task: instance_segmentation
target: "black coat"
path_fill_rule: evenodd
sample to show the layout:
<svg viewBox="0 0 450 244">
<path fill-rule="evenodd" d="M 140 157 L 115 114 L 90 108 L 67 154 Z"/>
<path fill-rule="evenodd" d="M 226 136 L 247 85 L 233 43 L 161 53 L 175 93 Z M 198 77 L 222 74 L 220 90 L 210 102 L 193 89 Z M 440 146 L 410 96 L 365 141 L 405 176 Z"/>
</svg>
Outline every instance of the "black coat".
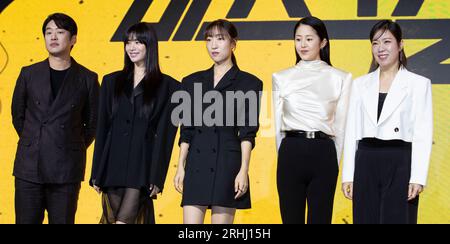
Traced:
<svg viewBox="0 0 450 244">
<path fill-rule="evenodd" d="M 234 186 L 235 179 L 240 170 L 242 161 L 241 142 L 248 141 L 255 145 L 255 139 L 259 126 L 259 122 L 254 126 L 249 126 L 249 112 L 256 112 L 259 118 L 259 102 L 263 84 L 258 78 L 248 73 L 239 70 L 235 65 L 222 79 L 214 89 L 214 68 L 193 74 L 185 78 L 182 83 L 183 90 L 190 94 L 192 100 L 195 101 L 194 94 L 204 96 L 207 91 L 216 91 L 221 93 L 224 99 L 223 117 L 224 121 L 220 124 L 197 126 L 195 124 L 187 125 L 182 121 L 180 143 L 184 142 L 190 144 L 190 147 L 186 162 L 182 206 L 187 205 L 218 206 L 242 209 L 251 208 L 250 190 L 242 197 L 237 200 L 234 199 L 235 195 Z M 244 104 L 247 108 L 243 114 L 239 107 L 234 113 L 234 123 L 230 126 L 226 126 L 227 113 L 225 111 L 231 107 L 227 106 L 226 92 L 232 92 L 241 91 L 245 93 L 252 91 L 256 93 L 257 104 L 249 109 L 249 103 Z M 195 94 L 195 84 L 202 85 L 202 94 Z M 245 118 L 246 123 L 238 127 L 237 120 Z M 203 104 L 202 110 L 203 114 L 211 104 Z M 194 121 L 194 105 L 193 101 L 191 117 Z"/>
<path fill-rule="evenodd" d="M 86 150 L 93 141 L 96 129 L 99 85 L 97 74 L 78 64 L 72 58 L 72 64 L 68 71 L 57 96 L 53 99 L 50 76 L 50 68 L 48 60 L 23 68 L 17 81 L 12 101 L 12 116 L 14 126 L 20 138 L 17 150 L 13 175 L 21 179 L 37 183 L 51 183 L 56 184 L 79 183 L 84 179 L 86 160 Z"/>
<path fill-rule="evenodd" d="M 172 151 L 177 128 L 171 121 L 171 113 L 174 105 L 170 103 L 171 95 L 179 89 L 179 82 L 164 74 L 164 78 L 158 89 L 156 96 L 152 98 L 151 109 L 148 114 L 143 113 L 143 82 L 133 89 L 133 82 L 126 82 L 125 90 L 119 97 L 115 98 L 115 88 L 117 80 L 122 78 L 121 72 L 115 72 L 104 77 L 102 84 L 100 99 L 99 115 L 91 179 L 90 184 L 103 188 L 114 187 L 122 187 L 148 190 L 151 184 L 163 189 Z"/>
</svg>

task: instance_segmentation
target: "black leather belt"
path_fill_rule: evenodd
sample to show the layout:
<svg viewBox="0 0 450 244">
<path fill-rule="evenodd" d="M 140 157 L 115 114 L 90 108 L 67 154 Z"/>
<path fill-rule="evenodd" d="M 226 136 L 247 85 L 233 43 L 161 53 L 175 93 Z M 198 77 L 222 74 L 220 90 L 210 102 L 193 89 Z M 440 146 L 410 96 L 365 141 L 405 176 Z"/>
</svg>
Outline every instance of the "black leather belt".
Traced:
<svg viewBox="0 0 450 244">
<path fill-rule="evenodd" d="M 293 137 L 311 139 L 327 139 L 331 138 L 331 136 L 327 134 L 320 131 L 315 132 L 303 131 L 285 131 L 286 137 Z"/>
<path fill-rule="evenodd" d="M 375 138 L 362 138 L 364 139 L 360 140 L 358 145 L 360 146 L 373 148 L 377 148 L 396 147 L 408 148 L 411 149 L 412 147 L 412 143 L 400 140 L 383 140 Z"/>
</svg>

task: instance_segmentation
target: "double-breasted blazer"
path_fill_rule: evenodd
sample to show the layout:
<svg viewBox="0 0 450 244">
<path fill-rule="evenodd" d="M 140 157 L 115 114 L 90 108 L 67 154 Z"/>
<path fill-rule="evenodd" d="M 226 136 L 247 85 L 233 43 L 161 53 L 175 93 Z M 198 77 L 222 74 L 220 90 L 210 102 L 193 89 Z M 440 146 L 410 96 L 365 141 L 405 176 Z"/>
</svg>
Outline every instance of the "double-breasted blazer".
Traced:
<svg viewBox="0 0 450 244">
<path fill-rule="evenodd" d="M 234 186 L 235 179 L 240 170 L 242 161 L 241 141 L 249 141 L 255 147 L 255 138 L 259 128 L 258 122 L 260 97 L 263 85 L 262 81 L 248 73 L 242 71 L 236 65 L 227 72 L 214 89 L 214 68 L 208 70 L 195 73 L 183 79 L 182 87 L 190 96 L 192 100 L 191 114 L 192 122 L 188 125 L 182 123 L 180 141 L 190 145 L 186 163 L 182 205 L 220 206 L 225 207 L 242 209 L 251 208 L 250 190 L 242 197 L 236 200 Z M 240 94 L 247 94 L 249 99 L 242 103 L 238 103 L 227 97 L 227 92 L 243 92 Z M 204 115 L 214 114 L 210 117 L 216 118 L 215 123 L 210 124 L 206 121 L 202 121 L 199 125 L 194 113 L 200 113 Z M 197 104 L 198 99 L 209 102 Z M 211 113 L 212 106 L 218 109 Z M 216 105 L 219 100 L 223 101 L 223 104 Z M 236 104 L 234 111 L 230 104 Z M 251 117 L 256 118 L 252 124 Z M 202 91 L 198 92 L 200 86 Z M 222 107 L 222 111 L 218 108 Z"/>
<path fill-rule="evenodd" d="M 143 113 L 144 90 L 142 81 L 135 89 L 132 81 L 127 81 L 123 92 L 119 95 L 115 95 L 116 84 L 119 79 L 127 79 L 120 70 L 105 76 L 102 82 L 99 111 L 98 125 L 90 184 L 101 188 L 120 187 L 149 190 L 150 185 L 156 185 L 159 189 L 163 189 L 172 152 L 175 136 L 179 125 L 171 122 L 172 110 L 176 104 L 171 103 L 171 95 L 180 88 L 179 82 L 165 74 L 153 97 L 147 113 Z"/>
<path fill-rule="evenodd" d="M 21 179 L 37 183 L 67 184 L 81 182 L 84 178 L 86 162 L 86 150 L 93 141 L 96 129 L 99 85 L 97 74 L 80 65 L 73 59 L 60 90 L 53 100 L 51 85 L 49 60 L 47 60 L 22 68 L 16 84 L 12 101 L 12 114 L 13 124 L 20 138 L 18 144 L 14 167 L 14 176 Z"/>
</svg>

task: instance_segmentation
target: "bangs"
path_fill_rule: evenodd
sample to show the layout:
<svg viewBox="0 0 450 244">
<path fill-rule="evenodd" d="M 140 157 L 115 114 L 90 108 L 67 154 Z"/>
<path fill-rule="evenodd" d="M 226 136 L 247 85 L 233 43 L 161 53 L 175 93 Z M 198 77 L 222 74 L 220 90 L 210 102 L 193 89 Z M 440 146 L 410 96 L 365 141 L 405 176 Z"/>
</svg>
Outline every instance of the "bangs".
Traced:
<svg viewBox="0 0 450 244">
<path fill-rule="evenodd" d="M 205 30 L 204 37 L 205 40 L 211 37 L 217 36 L 218 35 L 222 37 L 227 39 L 231 39 L 231 38 L 228 32 L 223 26 L 218 25 L 214 25 L 209 27 Z"/>
<path fill-rule="evenodd" d="M 147 44 L 147 39 L 145 35 L 145 33 L 143 33 L 133 30 L 129 30 L 124 36 L 123 41 L 125 44 L 129 41 L 133 41 L 135 40 L 141 42 L 139 43 Z"/>
<path fill-rule="evenodd" d="M 379 40 L 385 33 L 389 31 L 389 29 L 387 25 L 385 25 L 378 29 L 379 30 L 374 31 L 374 34 L 371 41 L 372 42 Z M 375 35 L 378 33 L 380 33 L 379 35 Z"/>
</svg>

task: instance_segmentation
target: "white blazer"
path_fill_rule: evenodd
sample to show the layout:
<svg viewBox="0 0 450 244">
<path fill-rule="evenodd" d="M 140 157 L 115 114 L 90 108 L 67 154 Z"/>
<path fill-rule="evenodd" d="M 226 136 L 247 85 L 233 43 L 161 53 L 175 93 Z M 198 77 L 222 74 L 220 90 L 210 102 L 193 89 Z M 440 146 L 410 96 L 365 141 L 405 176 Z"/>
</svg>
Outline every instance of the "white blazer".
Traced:
<svg viewBox="0 0 450 244">
<path fill-rule="evenodd" d="M 355 154 L 357 149 L 358 141 L 364 138 L 376 138 L 384 140 L 393 140 L 397 139 L 412 143 L 411 173 L 410 182 L 426 186 L 432 144 L 433 126 L 432 99 L 432 94 L 431 81 L 426 78 L 410 72 L 404 68 L 401 68 L 395 77 L 385 101 L 379 120 L 377 121 L 378 106 L 380 69 L 359 78 L 353 82 L 347 120 L 344 148 L 344 156 L 343 177 L 342 182 L 353 182 L 355 163 Z"/>
</svg>

